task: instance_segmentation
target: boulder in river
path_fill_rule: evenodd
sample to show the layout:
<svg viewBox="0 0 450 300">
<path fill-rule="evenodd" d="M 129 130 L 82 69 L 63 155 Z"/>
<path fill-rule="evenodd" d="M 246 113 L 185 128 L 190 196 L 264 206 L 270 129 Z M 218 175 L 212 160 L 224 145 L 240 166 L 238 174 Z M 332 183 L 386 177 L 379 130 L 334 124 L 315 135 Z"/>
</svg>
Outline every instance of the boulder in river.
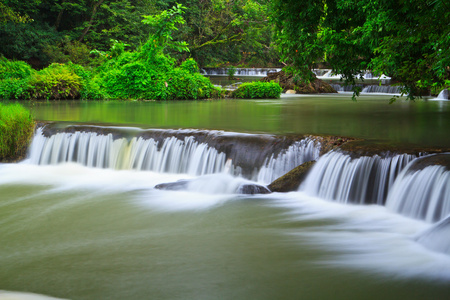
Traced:
<svg viewBox="0 0 450 300">
<path fill-rule="evenodd" d="M 337 93 L 337 91 L 328 83 L 317 78 L 313 81 L 309 83 L 305 83 L 301 81 L 294 78 L 294 74 L 287 74 L 283 71 L 270 73 L 265 77 L 260 80 L 266 82 L 272 82 L 270 81 L 278 82 L 281 87 L 283 88 L 283 92 L 287 92 L 289 90 L 293 90 L 299 94 L 305 94 L 328 93 Z"/>
<path fill-rule="evenodd" d="M 272 192 L 284 192 L 297 191 L 301 183 L 306 177 L 308 171 L 312 168 L 316 161 L 308 161 L 298 166 L 269 184 L 268 187 Z"/>
</svg>

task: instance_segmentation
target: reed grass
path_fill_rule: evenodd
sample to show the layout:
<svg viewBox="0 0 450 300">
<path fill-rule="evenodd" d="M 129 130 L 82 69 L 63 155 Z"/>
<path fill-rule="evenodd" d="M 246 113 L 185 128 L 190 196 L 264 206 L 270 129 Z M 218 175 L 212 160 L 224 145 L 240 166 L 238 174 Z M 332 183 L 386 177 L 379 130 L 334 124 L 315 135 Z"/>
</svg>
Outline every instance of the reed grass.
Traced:
<svg viewBox="0 0 450 300">
<path fill-rule="evenodd" d="M 7 105 L 0 103 L 0 161 L 6 162 L 19 160 L 25 156 L 28 146 L 34 131 L 35 123 L 29 111 L 19 104 L 7 104 Z"/>
</svg>

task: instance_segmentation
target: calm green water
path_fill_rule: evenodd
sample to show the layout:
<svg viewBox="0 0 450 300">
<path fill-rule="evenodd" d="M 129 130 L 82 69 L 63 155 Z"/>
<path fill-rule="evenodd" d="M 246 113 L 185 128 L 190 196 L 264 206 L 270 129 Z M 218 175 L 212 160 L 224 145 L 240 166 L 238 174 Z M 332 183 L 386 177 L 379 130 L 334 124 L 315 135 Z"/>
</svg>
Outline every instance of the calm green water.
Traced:
<svg viewBox="0 0 450 300">
<path fill-rule="evenodd" d="M 217 173 L 206 179 L 202 188 L 194 191 L 166 191 L 154 189 L 157 184 L 191 178 L 187 175 L 89 168 L 74 164 L 39 166 L 25 162 L 16 164 L 0 164 L 0 290 L 29 292 L 70 299 L 269 299 L 366 299 L 446 299 L 450 293 L 450 257 L 430 251 L 413 240 L 431 224 L 402 217 L 381 206 L 359 206 L 338 204 L 297 192 L 259 196 L 248 196 L 213 192 L 211 186 L 229 186 L 235 179 Z M 424 101 L 388 103 L 389 96 L 361 97 L 355 104 L 348 95 L 291 97 L 275 100 L 232 100 L 181 102 L 89 102 L 67 101 L 29 104 L 36 118 L 43 121 L 136 126 L 147 128 L 199 128 L 249 132 L 344 135 L 422 145 L 449 146 L 450 108 L 447 102 Z"/>
<path fill-rule="evenodd" d="M 284 98 L 277 100 L 237 100 L 153 102 L 91 102 L 69 101 L 36 103 L 31 106 L 34 115 L 38 120 L 92 123 L 120 124 L 151 128 L 184 128 L 215 129 L 242 132 L 257 132 L 281 134 L 320 134 L 339 135 L 414 144 L 424 146 L 450 147 L 450 106 L 449 102 L 416 100 L 416 102 L 398 101 L 392 105 L 388 104 L 390 96 L 362 96 L 354 103 L 348 94 L 340 95 L 301 96 Z"/>
</svg>

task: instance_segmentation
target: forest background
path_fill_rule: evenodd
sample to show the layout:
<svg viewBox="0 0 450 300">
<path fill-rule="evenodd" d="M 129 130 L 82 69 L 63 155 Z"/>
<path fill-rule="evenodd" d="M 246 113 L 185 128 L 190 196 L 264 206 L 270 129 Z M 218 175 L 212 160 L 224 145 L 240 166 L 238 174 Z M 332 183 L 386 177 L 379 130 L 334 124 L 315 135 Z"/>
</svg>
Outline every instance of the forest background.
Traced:
<svg viewBox="0 0 450 300">
<path fill-rule="evenodd" d="M 170 39 L 187 42 L 190 51 L 167 47 L 164 51 L 179 62 L 191 57 L 202 67 L 232 66 L 251 67 L 289 66 L 304 81 L 314 80 L 311 68 L 326 67 L 343 76 L 345 83 L 353 84 L 366 69 L 378 74 L 384 74 L 392 78 L 392 82 L 400 84 L 405 94 L 412 97 L 429 93 L 431 89 L 437 90 L 450 86 L 450 0 L 321 0 L 181 0 L 177 1 L 165 0 L 27 0 L 4 0 L 0 5 L 0 54 L 9 59 L 26 61 L 35 68 L 40 69 L 54 62 L 61 63 L 71 62 L 85 66 L 92 63 L 92 49 L 106 51 L 119 42 L 129 51 L 138 51 L 153 33 L 154 28 L 143 22 L 143 16 L 159 14 L 179 3 L 186 7 L 183 16 L 185 22 L 177 24 L 178 30 L 173 30 Z"/>
</svg>

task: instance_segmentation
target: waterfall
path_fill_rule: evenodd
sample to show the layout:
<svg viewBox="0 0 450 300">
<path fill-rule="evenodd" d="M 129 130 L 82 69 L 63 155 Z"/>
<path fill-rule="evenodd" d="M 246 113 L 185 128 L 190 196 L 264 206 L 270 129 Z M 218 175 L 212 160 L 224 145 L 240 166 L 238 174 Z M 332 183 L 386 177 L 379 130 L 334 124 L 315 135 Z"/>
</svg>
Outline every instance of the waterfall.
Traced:
<svg viewBox="0 0 450 300">
<path fill-rule="evenodd" d="M 377 155 L 372 157 L 364 156 L 357 158 L 353 158 L 349 155 L 338 152 L 330 152 L 321 157 L 311 171 L 304 183 L 300 186 L 300 190 L 312 195 L 327 199 L 345 203 L 349 202 L 362 204 L 367 203 L 384 204 L 387 194 L 393 184 L 395 179 L 401 170 L 411 161 L 416 158 L 414 155 L 402 154 L 383 158 Z"/>
<path fill-rule="evenodd" d="M 74 162 L 88 167 L 151 171 L 163 173 L 177 173 L 195 175 L 201 175 L 225 172 L 266 183 L 268 183 L 306 161 L 318 159 L 320 150 L 320 143 L 311 138 L 293 141 L 287 138 L 281 138 L 263 135 L 238 134 L 201 131 L 187 131 L 155 130 L 145 132 L 139 136 L 126 137 L 115 129 L 116 139 L 112 133 L 100 134 L 94 131 L 90 132 L 80 131 L 75 128 L 70 132 L 58 132 L 45 136 L 42 128 L 38 128 L 33 139 L 29 153 L 29 163 L 44 165 L 52 165 L 67 162 Z M 113 130 L 109 128 L 100 128 L 102 132 Z M 100 130 L 93 127 L 84 130 Z"/>
<path fill-rule="evenodd" d="M 436 99 L 441 100 L 449 100 L 449 94 L 448 89 L 443 89 L 439 94 Z"/>
<path fill-rule="evenodd" d="M 358 84 L 354 86 L 360 87 L 362 88 L 361 93 L 375 93 L 394 94 L 400 94 L 401 92 L 399 87 L 397 86 L 383 85 L 366 85 Z M 352 92 L 354 85 L 349 85 L 345 86 L 340 84 L 332 83 L 330 84 L 336 91 L 341 92 Z"/>
<path fill-rule="evenodd" d="M 399 86 L 379 85 L 368 85 L 364 87 L 361 92 L 364 93 L 377 93 L 396 94 L 400 94 L 401 92 Z"/>
<path fill-rule="evenodd" d="M 126 138 L 113 139 L 113 134 L 102 135 L 92 132 L 58 133 L 46 138 L 42 133 L 42 129 L 38 128 L 30 148 L 30 163 L 45 165 L 67 162 L 75 162 L 90 167 L 120 169 L 129 169 L 171 173 L 183 173 L 195 175 L 201 175 L 222 172 L 225 168 L 226 158 L 224 153 L 219 153 L 216 149 L 195 141 L 193 136 L 186 137 L 182 140 L 172 137 L 164 139 L 162 145 L 153 139 L 146 139 L 133 137 L 129 142 Z"/>
<path fill-rule="evenodd" d="M 305 162 L 318 159 L 320 152 L 320 144 L 312 139 L 305 139 L 295 143 L 284 152 L 275 157 L 273 154 L 265 161 L 263 166 L 260 170 L 257 177 L 257 181 L 267 184 L 282 176 L 294 168 L 304 163 Z"/>
<path fill-rule="evenodd" d="M 281 68 L 235 68 L 235 76 L 247 76 L 264 77 L 268 75 L 270 73 L 277 72 L 281 71 Z M 202 69 L 202 73 L 203 75 L 212 76 L 228 76 L 228 68 L 204 68 Z"/>
<path fill-rule="evenodd" d="M 450 214 L 450 171 L 443 166 L 435 165 L 431 165 L 419 170 L 414 170 L 415 165 L 411 164 L 401 173 L 394 184 L 386 202 L 386 206 L 390 209 L 401 214 L 414 218 L 421 219 L 430 222 L 435 222 L 440 220 Z"/>
<path fill-rule="evenodd" d="M 441 252 L 450 255 L 450 239 L 447 237 L 450 237 L 450 215 L 444 219 L 436 224 L 435 224 L 428 230 L 419 235 L 416 239 L 419 243 L 423 244 L 426 247 L 435 251 Z"/>
</svg>

